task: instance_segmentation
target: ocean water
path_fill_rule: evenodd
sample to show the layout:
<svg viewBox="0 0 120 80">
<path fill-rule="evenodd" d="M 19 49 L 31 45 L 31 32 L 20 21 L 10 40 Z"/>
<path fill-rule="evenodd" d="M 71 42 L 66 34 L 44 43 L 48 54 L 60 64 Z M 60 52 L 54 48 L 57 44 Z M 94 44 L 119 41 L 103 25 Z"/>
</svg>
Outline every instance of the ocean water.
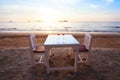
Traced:
<svg viewBox="0 0 120 80">
<path fill-rule="evenodd" d="M 57 22 L 53 23 L 37 22 L 0 22 L 0 32 L 9 32 L 13 31 L 12 32 L 16 31 L 20 32 L 25 31 L 59 31 L 63 32 L 61 31 L 66 32 L 111 32 L 120 33 L 120 22 Z"/>
</svg>

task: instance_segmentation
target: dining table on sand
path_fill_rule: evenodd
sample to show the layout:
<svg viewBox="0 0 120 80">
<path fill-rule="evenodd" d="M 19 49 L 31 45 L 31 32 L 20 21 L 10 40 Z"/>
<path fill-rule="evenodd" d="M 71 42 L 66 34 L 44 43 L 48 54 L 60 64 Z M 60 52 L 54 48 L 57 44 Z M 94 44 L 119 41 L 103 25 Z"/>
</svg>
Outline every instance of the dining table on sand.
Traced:
<svg viewBox="0 0 120 80">
<path fill-rule="evenodd" d="M 45 53 L 45 59 L 46 63 L 47 73 L 51 72 L 49 71 L 63 70 L 74 70 L 75 73 L 77 70 L 77 64 L 78 56 L 77 58 L 78 50 L 80 45 L 79 41 L 78 41 L 71 35 L 65 34 L 67 35 L 48 35 L 47 39 L 46 39 L 44 44 L 46 52 Z M 67 67 L 63 67 L 65 66 L 61 67 L 57 67 L 51 68 L 49 62 L 49 56 L 48 56 L 50 52 L 50 49 L 53 48 L 57 48 L 58 47 L 72 47 L 75 51 L 76 49 L 74 56 L 75 54 L 74 58 L 75 60 L 74 61 L 74 65 L 69 67 L 70 66 Z"/>
</svg>

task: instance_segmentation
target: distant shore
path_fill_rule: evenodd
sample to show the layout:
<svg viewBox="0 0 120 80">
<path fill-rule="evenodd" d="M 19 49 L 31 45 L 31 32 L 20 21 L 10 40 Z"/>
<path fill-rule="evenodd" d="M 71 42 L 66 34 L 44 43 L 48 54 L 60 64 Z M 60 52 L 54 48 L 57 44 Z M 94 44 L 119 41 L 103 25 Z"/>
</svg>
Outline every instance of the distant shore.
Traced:
<svg viewBox="0 0 120 80">
<path fill-rule="evenodd" d="M 20 32 L 14 33 L 1 33 L 0 31 L 0 43 L 1 41 L 0 46 L 0 48 L 14 48 L 25 47 L 29 47 L 29 37 L 30 33 L 18 33 Z M 93 40 L 92 47 L 96 48 L 96 47 L 111 48 L 116 48 L 120 49 L 120 34 L 118 33 L 91 33 L 93 37 Z M 36 33 L 38 32 L 32 32 L 36 34 L 36 36 L 38 44 L 41 43 L 39 44 L 44 44 L 45 39 L 46 39 L 48 34 L 58 34 L 56 33 L 51 33 L 45 32 L 47 33 L 40 32 Z M 63 34 L 72 34 L 80 43 L 83 43 L 84 39 L 84 33 L 71 33 L 67 32 Z M 64 33 L 60 33 L 62 34 Z"/>
</svg>

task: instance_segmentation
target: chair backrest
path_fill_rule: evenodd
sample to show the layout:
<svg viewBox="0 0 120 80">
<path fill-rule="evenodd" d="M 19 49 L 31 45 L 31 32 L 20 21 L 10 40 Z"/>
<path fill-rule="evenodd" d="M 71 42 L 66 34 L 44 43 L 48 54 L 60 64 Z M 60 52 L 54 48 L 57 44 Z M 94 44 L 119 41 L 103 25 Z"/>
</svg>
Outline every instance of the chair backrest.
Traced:
<svg viewBox="0 0 120 80">
<path fill-rule="evenodd" d="M 84 44 L 88 51 L 91 49 L 92 39 L 92 38 L 91 34 L 87 33 L 86 32 L 84 40 Z"/>
<path fill-rule="evenodd" d="M 30 38 L 29 36 L 30 42 L 30 46 L 33 51 L 35 49 L 37 45 L 36 46 L 36 41 L 35 34 L 30 34 Z"/>
</svg>

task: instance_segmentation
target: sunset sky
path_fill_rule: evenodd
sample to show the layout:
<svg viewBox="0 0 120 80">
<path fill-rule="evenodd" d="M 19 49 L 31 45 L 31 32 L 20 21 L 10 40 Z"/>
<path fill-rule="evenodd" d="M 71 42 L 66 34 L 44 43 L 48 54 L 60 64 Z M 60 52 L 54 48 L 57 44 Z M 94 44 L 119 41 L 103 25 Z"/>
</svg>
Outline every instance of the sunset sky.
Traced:
<svg viewBox="0 0 120 80">
<path fill-rule="evenodd" d="M 97 21 L 97 22 L 100 21 L 104 22 L 109 21 L 120 21 L 120 0 L 0 0 L 0 21 L 11 21 L 9 20 L 16 21 L 34 21 L 38 20 L 47 21 L 57 21 L 67 19 L 65 20 L 72 21 L 90 21 L 88 22 Z"/>
</svg>

